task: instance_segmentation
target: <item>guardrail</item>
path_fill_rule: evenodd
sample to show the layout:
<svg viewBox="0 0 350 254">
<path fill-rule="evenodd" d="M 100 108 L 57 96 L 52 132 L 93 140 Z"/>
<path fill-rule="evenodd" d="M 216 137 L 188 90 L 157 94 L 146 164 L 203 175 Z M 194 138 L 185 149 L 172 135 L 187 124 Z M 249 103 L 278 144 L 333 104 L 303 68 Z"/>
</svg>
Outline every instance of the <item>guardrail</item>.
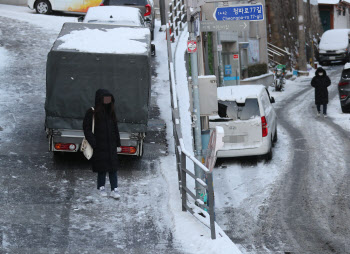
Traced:
<svg viewBox="0 0 350 254">
<path fill-rule="evenodd" d="M 197 218 L 201 216 L 205 218 L 209 217 L 210 222 L 208 224 L 203 223 L 211 229 L 211 238 L 216 239 L 215 223 L 214 200 L 213 179 L 212 172 L 186 150 L 183 140 L 181 129 L 181 125 L 180 114 L 178 106 L 178 101 L 176 89 L 175 71 L 174 67 L 172 51 L 170 43 L 170 27 L 168 24 L 166 32 L 167 33 L 168 53 L 168 61 L 170 85 L 172 113 L 173 132 L 175 143 L 175 150 L 177 166 L 179 186 L 179 189 L 181 193 L 182 203 L 182 211 L 188 211 Z M 198 199 L 194 193 L 187 187 L 187 179 L 188 175 L 192 179 L 200 184 L 207 192 L 208 201 L 206 205 L 202 200 Z M 201 170 L 203 171 L 206 178 L 206 182 L 196 177 L 187 167 L 188 166 L 187 157 L 191 163 L 198 165 Z M 195 207 L 201 208 L 201 213 L 196 213 L 193 205 L 197 205 Z"/>
<path fill-rule="evenodd" d="M 174 42 L 175 40 L 175 36 L 178 36 L 183 27 L 186 22 L 186 9 L 185 0 L 172 0 L 169 4 L 169 8 L 168 19 L 170 26 L 171 31 L 170 34 L 171 41 Z"/>
</svg>

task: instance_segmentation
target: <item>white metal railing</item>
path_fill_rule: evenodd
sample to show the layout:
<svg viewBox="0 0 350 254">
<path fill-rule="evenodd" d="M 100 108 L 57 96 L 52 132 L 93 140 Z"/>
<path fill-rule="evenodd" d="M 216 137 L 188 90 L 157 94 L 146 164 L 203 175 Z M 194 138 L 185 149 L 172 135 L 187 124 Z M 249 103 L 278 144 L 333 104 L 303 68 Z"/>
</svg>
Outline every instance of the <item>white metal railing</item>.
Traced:
<svg viewBox="0 0 350 254">
<path fill-rule="evenodd" d="M 170 33 L 170 37 L 172 42 L 176 41 L 175 40 L 175 36 L 178 36 L 183 27 L 186 22 L 186 11 L 185 0 L 172 0 L 169 4 L 169 8 L 168 19 L 171 32 Z"/>
<path fill-rule="evenodd" d="M 198 206 L 195 208 L 201 208 L 200 216 L 204 217 L 209 216 L 210 221 L 208 226 L 211 231 L 211 238 L 216 240 L 215 222 L 214 201 L 213 178 L 212 172 L 199 161 L 189 152 L 186 150 L 183 139 L 181 129 L 181 123 L 176 87 L 175 72 L 170 41 L 170 27 L 167 26 L 168 61 L 170 85 L 172 113 L 173 132 L 175 143 L 175 147 L 176 161 L 178 174 L 179 188 L 181 192 L 182 204 L 182 211 L 188 211 L 193 215 L 198 218 L 199 215 L 195 211 L 193 204 L 194 203 Z M 188 176 L 201 185 L 206 191 L 208 199 L 207 204 L 201 200 L 197 198 L 195 194 L 187 187 L 187 178 Z M 193 163 L 199 166 L 199 167 L 203 172 L 206 178 L 206 182 L 196 177 L 195 174 L 188 170 L 187 166 L 188 166 L 187 158 Z"/>
</svg>

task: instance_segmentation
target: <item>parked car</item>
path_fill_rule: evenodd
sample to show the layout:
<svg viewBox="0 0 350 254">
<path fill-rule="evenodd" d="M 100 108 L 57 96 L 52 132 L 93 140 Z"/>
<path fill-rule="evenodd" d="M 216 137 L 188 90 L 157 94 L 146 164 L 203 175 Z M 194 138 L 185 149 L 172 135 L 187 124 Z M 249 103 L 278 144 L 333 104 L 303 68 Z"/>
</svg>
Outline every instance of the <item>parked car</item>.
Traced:
<svg viewBox="0 0 350 254">
<path fill-rule="evenodd" d="M 92 23 L 111 24 L 120 26 L 133 27 L 145 27 L 145 23 L 141 11 L 137 8 L 132 7 L 114 6 L 100 6 L 96 7 L 90 7 L 86 15 L 78 18 L 78 21 L 86 23 Z"/>
<path fill-rule="evenodd" d="M 37 13 L 42 14 L 49 14 L 53 11 L 74 12 L 82 13 L 86 13 L 90 6 L 91 7 L 100 5 L 101 1 L 102 0 L 27 0 L 27 4 L 29 8 L 33 10 L 35 9 Z"/>
<path fill-rule="evenodd" d="M 319 45 L 319 61 L 321 65 L 325 65 L 329 64 L 334 61 L 346 63 L 350 60 L 349 49 L 350 51 L 350 29 L 332 29 L 324 32 L 321 38 Z"/>
<path fill-rule="evenodd" d="M 345 65 L 341 75 L 341 78 L 338 84 L 338 88 L 339 96 L 341 107 L 343 113 L 350 113 L 350 63 L 349 63 Z"/>
<path fill-rule="evenodd" d="M 239 86 L 218 87 L 218 104 L 219 108 L 218 116 L 214 116 L 210 117 L 210 129 L 220 125 L 224 130 L 224 147 L 219 150 L 217 154 L 218 157 L 232 157 L 251 156 L 264 155 L 268 161 L 272 158 L 272 149 L 273 143 L 277 141 L 277 118 L 276 113 L 272 105 L 276 101 L 270 95 L 267 89 L 261 85 L 243 85 Z"/>
<path fill-rule="evenodd" d="M 153 1 L 151 0 L 103 0 L 101 4 L 101 6 L 107 6 L 111 5 L 120 6 L 129 6 L 136 7 L 140 9 L 146 23 L 149 27 L 151 32 L 151 40 L 155 39 L 154 38 L 155 17 L 155 13 Z"/>
</svg>

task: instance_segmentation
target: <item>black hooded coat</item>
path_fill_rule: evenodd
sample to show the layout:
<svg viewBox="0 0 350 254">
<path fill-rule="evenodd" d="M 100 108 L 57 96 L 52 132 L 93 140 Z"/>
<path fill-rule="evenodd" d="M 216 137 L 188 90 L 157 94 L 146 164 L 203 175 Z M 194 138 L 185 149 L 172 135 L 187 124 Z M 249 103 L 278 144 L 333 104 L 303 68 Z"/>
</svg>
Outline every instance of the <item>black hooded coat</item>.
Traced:
<svg viewBox="0 0 350 254">
<path fill-rule="evenodd" d="M 104 111 L 95 114 L 95 124 L 94 135 L 92 132 L 92 117 L 94 113 L 91 108 L 86 112 L 86 114 L 83 123 L 84 134 L 87 140 L 93 149 L 92 163 L 93 171 L 96 172 L 113 172 L 117 171 L 119 165 L 118 161 L 117 152 L 117 147 L 121 147 L 119 132 L 117 122 L 108 114 Z M 115 101 L 114 97 L 108 90 L 100 89 L 96 92 L 95 101 L 95 111 L 99 106 L 103 105 L 103 96 L 111 96 L 113 104 Z"/>
<path fill-rule="evenodd" d="M 326 72 L 323 68 L 319 67 L 316 72 L 316 74 L 314 78 L 313 78 L 311 82 L 311 86 L 315 88 L 315 104 L 318 105 L 328 104 L 328 91 L 327 87 L 331 85 L 331 82 L 329 78 L 326 74 Z M 320 77 L 319 72 L 323 72 L 323 75 L 321 76 Z"/>
</svg>

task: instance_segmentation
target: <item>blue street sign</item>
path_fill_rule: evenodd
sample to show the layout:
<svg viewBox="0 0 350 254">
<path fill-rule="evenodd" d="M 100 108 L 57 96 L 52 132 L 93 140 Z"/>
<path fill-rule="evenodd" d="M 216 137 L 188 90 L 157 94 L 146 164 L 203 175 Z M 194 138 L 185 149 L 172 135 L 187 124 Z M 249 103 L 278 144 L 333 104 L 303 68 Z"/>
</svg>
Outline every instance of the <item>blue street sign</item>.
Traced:
<svg viewBox="0 0 350 254">
<path fill-rule="evenodd" d="M 230 65 L 225 65 L 225 75 L 231 75 L 232 73 L 232 66 Z"/>
<path fill-rule="evenodd" d="M 239 6 L 225 7 L 217 7 L 213 15 L 216 20 L 221 21 L 237 21 L 241 20 L 242 21 L 246 20 L 257 21 L 264 20 L 264 10 L 263 5 L 260 4 L 256 5 Z"/>
</svg>

